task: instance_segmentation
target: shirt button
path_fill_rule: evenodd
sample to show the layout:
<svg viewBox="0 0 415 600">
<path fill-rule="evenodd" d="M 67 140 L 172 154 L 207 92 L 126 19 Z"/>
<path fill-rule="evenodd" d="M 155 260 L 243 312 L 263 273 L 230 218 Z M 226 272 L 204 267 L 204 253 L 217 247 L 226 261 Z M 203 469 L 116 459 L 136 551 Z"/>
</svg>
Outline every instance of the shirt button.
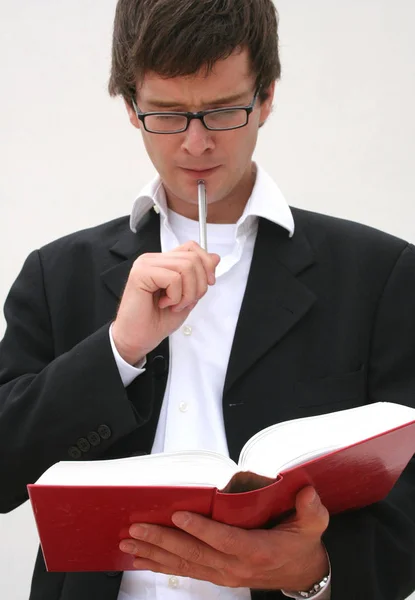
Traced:
<svg viewBox="0 0 415 600">
<path fill-rule="evenodd" d="M 168 582 L 168 586 L 173 589 L 177 589 L 178 588 L 180 583 L 178 578 L 174 576 L 170 576 Z"/>
<path fill-rule="evenodd" d="M 183 327 L 183 334 L 186 336 L 191 336 L 193 331 L 192 327 L 187 325 Z"/>
<path fill-rule="evenodd" d="M 183 413 L 187 412 L 189 407 L 188 408 L 188 404 L 185 402 L 181 402 L 179 405 L 179 410 Z"/>
</svg>

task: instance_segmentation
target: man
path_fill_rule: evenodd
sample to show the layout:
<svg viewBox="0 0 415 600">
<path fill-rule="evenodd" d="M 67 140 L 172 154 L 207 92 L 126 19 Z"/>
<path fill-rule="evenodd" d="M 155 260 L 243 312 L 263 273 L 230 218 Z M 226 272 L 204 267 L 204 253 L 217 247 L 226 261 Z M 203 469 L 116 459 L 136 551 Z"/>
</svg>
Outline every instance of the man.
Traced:
<svg viewBox="0 0 415 600">
<path fill-rule="evenodd" d="M 115 20 L 110 93 L 123 95 L 131 123 L 140 130 L 148 153 L 160 176 L 141 193 L 130 216 L 56 241 L 29 256 L 6 301 L 5 312 L 8 326 L 0 350 L 0 441 L 3 455 L 1 509 L 8 512 L 26 500 L 26 486 L 58 460 L 100 459 L 187 448 L 216 449 L 236 459 L 243 444 L 255 432 L 275 422 L 386 400 L 415 406 L 415 310 L 415 250 L 407 243 L 363 226 L 289 208 L 271 178 L 251 160 L 259 130 L 269 116 L 280 70 L 276 14 L 271 0 L 119 0 Z M 121 573 L 47 573 L 39 553 L 32 584 L 30 600 L 134 600 L 152 597 L 203 598 L 308 598 L 399 600 L 415 589 L 415 464 L 410 464 L 387 499 L 373 506 L 330 518 L 312 487 L 298 493 L 295 517 L 270 531 L 246 531 L 213 522 L 199 516 L 179 513 L 173 518 L 178 530 L 135 524 L 119 548 L 136 556 L 136 571 Z M 197 182 L 202 177 L 208 190 L 208 253 L 197 244 Z"/>
</svg>

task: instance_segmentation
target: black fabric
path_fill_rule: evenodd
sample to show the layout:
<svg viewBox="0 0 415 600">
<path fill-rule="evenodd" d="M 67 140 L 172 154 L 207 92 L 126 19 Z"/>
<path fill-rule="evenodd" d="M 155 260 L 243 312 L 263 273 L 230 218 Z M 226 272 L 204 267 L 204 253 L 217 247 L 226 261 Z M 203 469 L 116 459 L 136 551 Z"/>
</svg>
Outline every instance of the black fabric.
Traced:
<svg viewBox="0 0 415 600">
<path fill-rule="evenodd" d="M 230 456 L 236 461 L 244 443 L 258 430 L 280 421 L 339 410 L 378 401 L 391 401 L 415 406 L 415 249 L 404 241 L 360 225 L 293 208 L 297 231 L 292 239 L 284 229 L 261 219 L 250 273 L 232 347 L 223 394 L 223 409 Z M 8 512 L 27 500 L 26 486 L 52 464 L 81 454 L 78 460 L 105 459 L 150 452 L 154 437 L 169 369 L 168 339 L 149 355 L 146 372 L 124 390 L 111 350 L 108 332 L 134 260 L 140 253 L 160 251 L 159 217 L 151 210 L 135 235 L 130 231 L 126 217 L 64 238 L 30 254 L 4 305 L 8 328 L 0 345 L 0 481 L 0 511 Z M 324 538 L 332 564 L 332 600 L 403 600 L 415 587 L 415 465 L 410 464 L 390 495 L 384 501 L 365 509 L 333 517 Z M 35 567 L 30 600 L 116 599 L 122 575 L 99 573 L 47 574 L 40 554 Z M 281 599 L 281 592 L 252 592 L 253 599 Z"/>
</svg>

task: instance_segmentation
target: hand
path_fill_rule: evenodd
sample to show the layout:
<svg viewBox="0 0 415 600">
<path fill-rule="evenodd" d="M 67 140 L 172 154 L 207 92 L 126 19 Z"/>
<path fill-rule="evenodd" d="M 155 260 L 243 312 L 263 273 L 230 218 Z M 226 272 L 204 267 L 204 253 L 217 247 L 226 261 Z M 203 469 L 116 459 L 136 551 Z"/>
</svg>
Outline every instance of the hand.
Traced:
<svg viewBox="0 0 415 600">
<path fill-rule="evenodd" d="M 181 326 L 201 298 L 206 294 L 209 285 L 215 285 L 215 270 L 221 258 L 215 254 L 208 254 L 195 242 L 189 242 L 171 252 L 141 255 L 135 262 L 131 270 L 112 331 L 113 340 L 118 351 L 124 360 L 133 365 L 143 358 L 163 340 Z"/>
<path fill-rule="evenodd" d="M 245 530 L 225 525 L 195 514 L 183 512 L 174 513 L 172 520 L 179 530 L 152 525 L 131 525 L 129 532 L 132 538 L 120 543 L 120 549 L 137 557 L 133 566 L 139 570 L 146 570 L 209 581 L 219 586 L 272 590 L 308 590 L 314 583 L 327 575 L 329 571 L 328 559 L 321 538 L 329 522 L 329 514 L 312 487 L 307 487 L 299 492 L 296 499 L 296 515 L 271 530 Z"/>
</svg>

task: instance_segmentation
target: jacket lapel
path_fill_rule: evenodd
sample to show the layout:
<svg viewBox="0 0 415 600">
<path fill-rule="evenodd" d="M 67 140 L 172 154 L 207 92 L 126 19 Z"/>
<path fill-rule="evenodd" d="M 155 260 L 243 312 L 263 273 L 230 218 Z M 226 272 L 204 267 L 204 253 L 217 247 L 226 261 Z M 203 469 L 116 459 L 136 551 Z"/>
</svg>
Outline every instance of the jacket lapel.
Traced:
<svg viewBox="0 0 415 600">
<path fill-rule="evenodd" d="M 316 299 L 314 294 L 296 276 L 313 264 L 314 260 L 312 251 L 307 239 L 300 228 L 290 239 L 286 230 L 268 221 L 261 219 L 246 289 L 235 333 L 224 388 L 225 394 L 241 375 L 245 372 L 273 346 L 281 340 L 310 309 Z"/>
<path fill-rule="evenodd" d="M 161 252 L 160 233 L 160 224 L 159 217 L 154 210 L 150 210 L 141 220 L 136 234 L 128 230 L 117 242 L 110 250 L 111 254 L 121 260 L 118 264 L 108 269 L 101 274 L 102 281 L 109 290 L 119 299 L 122 294 L 128 278 L 131 269 L 136 258 L 142 254 L 150 252 Z"/>
</svg>

